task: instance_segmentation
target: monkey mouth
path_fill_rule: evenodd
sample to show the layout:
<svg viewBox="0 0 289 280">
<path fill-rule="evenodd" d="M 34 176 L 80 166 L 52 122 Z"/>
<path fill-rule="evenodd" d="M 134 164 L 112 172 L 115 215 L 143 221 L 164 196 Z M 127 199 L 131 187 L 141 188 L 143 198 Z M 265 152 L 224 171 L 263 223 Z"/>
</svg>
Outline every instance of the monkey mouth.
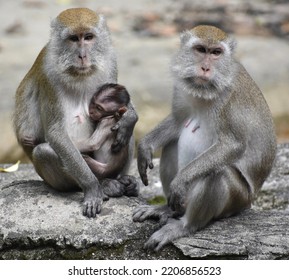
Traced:
<svg viewBox="0 0 289 280">
<path fill-rule="evenodd" d="M 204 86 L 210 83 L 210 79 L 208 77 L 200 76 L 196 76 L 198 77 L 194 77 L 186 78 L 185 81 L 190 84 L 195 84 L 199 86 L 205 85 Z"/>
<path fill-rule="evenodd" d="M 96 67 L 97 66 L 91 65 L 89 66 L 72 66 L 68 67 L 66 71 L 65 72 L 72 76 L 88 76 L 92 74 L 97 70 Z"/>
<path fill-rule="evenodd" d="M 199 76 L 195 78 L 194 77 L 194 82 L 197 84 L 206 84 L 210 82 L 210 79 L 208 77 L 204 76 Z"/>
</svg>

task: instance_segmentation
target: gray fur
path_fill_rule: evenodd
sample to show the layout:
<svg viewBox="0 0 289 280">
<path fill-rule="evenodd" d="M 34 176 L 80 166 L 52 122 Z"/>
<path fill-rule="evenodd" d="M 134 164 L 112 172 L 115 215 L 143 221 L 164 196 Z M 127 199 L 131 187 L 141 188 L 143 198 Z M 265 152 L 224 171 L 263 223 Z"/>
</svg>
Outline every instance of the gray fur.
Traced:
<svg viewBox="0 0 289 280">
<path fill-rule="evenodd" d="M 94 41 L 85 41 L 81 47 L 78 42 L 72 43 L 66 36 L 74 32 L 70 27 L 65 27 L 56 19 L 51 22 L 51 37 L 48 43 L 40 53 L 32 67 L 18 87 L 16 95 L 16 103 L 14 117 L 14 127 L 18 141 L 33 163 L 38 174 L 52 187 L 61 191 L 80 189 L 84 190 L 83 214 L 89 217 L 94 217 L 100 210 L 103 198 L 103 193 L 98 180 L 91 171 L 78 150 L 74 144 L 74 140 L 88 139 L 93 132 L 93 126 L 89 120 L 88 113 L 88 105 L 92 96 L 102 84 L 110 82 L 117 83 L 117 69 L 116 56 L 110 40 L 109 31 L 102 16 L 96 26 L 86 28 L 90 33 L 94 34 Z M 132 133 L 137 117 L 132 104 L 128 105 L 129 110 L 122 116 L 121 122 L 117 122 L 117 142 L 115 146 L 119 149 L 130 141 Z M 72 70 L 80 65 L 80 53 L 84 49 L 87 61 L 91 66 L 87 72 L 83 73 Z"/>
<path fill-rule="evenodd" d="M 243 67 L 233 58 L 234 42 L 230 37 L 225 41 L 219 42 L 224 48 L 224 52 L 219 60 L 210 60 L 211 80 L 204 85 L 195 83 L 198 69 L 202 66 L 202 61 L 197 60 L 192 51 L 195 44 L 207 46 L 205 41 L 194 36 L 188 31 L 181 36 L 181 46 L 172 63 L 172 71 L 174 79 L 174 91 L 171 114 L 141 140 L 138 149 L 138 166 L 143 183 L 148 184 L 146 170 L 152 161 L 152 154 L 161 147 L 162 151 L 160 167 L 160 176 L 170 209 L 174 214 L 163 227 L 151 236 L 145 247 L 157 250 L 174 239 L 181 237 L 200 229 L 207 225 L 210 221 L 235 214 L 250 206 L 252 201 L 268 175 L 271 169 L 275 157 L 276 147 L 276 142 L 272 118 L 268 107 L 262 94 L 253 80 Z M 142 221 L 160 213 L 154 206 L 148 206 L 135 211 L 134 221 Z"/>
</svg>

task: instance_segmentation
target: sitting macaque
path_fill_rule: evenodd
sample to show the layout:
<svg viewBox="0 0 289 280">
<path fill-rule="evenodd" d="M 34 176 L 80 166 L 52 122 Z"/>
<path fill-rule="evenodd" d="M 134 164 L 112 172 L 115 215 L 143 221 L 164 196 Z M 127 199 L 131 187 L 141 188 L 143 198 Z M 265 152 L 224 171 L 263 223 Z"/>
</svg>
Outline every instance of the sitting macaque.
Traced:
<svg viewBox="0 0 289 280">
<path fill-rule="evenodd" d="M 102 180 L 107 178 L 114 179 L 119 179 L 120 183 L 119 187 L 123 189 L 114 190 L 118 193 L 109 196 L 118 196 L 124 194 L 131 196 L 136 196 L 138 193 L 138 188 L 134 187 L 132 192 L 126 189 L 132 184 L 124 182 L 132 176 L 121 176 L 125 164 L 130 161 L 129 156 L 129 149 L 132 148 L 127 145 L 118 152 L 117 153 L 112 151 L 112 145 L 115 141 L 116 133 L 110 129 L 118 122 L 118 121 L 127 110 L 127 106 L 130 102 L 130 98 L 129 94 L 124 86 L 117 84 L 105 84 L 99 88 L 92 98 L 89 105 L 89 116 L 91 120 L 95 125 L 95 131 L 88 139 L 75 141 L 76 146 L 82 154 L 84 159 L 92 171 L 99 180 Z M 88 156 L 93 152 L 93 157 Z"/>
</svg>

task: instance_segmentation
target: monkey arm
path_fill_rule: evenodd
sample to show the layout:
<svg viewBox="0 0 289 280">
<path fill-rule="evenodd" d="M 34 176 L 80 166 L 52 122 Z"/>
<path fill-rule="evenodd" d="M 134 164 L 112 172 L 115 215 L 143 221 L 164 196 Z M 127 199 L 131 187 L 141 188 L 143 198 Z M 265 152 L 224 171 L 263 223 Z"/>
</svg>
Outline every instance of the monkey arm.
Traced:
<svg viewBox="0 0 289 280">
<path fill-rule="evenodd" d="M 141 140 L 138 149 L 138 168 L 140 176 L 144 185 L 148 186 L 147 170 L 148 166 L 151 170 L 154 167 L 152 162 L 153 154 L 156 150 L 163 147 L 169 143 L 179 138 L 180 130 L 181 125 L 180 125 L 178 120 L 173 116 L 175 115 L 171 114 L 166 118 L 149 133 Z"/>
<path fill-rule="evenodd" d="M 112 131 L 116 131 L 117 132 L 115 140 L 113 144 L 112 145 L 112 152 L 115 153 L 119 152 L 122 148 L 128 144 L 131 138 L 134 128 L 135 125 L 138 120 L 138 116 L 131 102 L 126 106 L 128 110 L 124 113 L 120 119 L 111 129 Z"/>
<path fill-rule="evenodd" d="M 124 148 L 119 153 L 115 154 L 113 154 L 109 157 L 108 158 L 108 162 L 104 163 L 98 161 L 86 155 L 83 155 L 83 157 L 89 167 L 98 179 L 112 178 L 116 178 L 119 175 L 123 168 L 123 163 L 127 160 L 128 156 L 128 150 Z"/>
<path fill-rule="evenodd" d="M 110 138 L 112 133 L 111 128 L 112 126 L 115 122 L 114 118 L 109 118 L 107 119 L 102 119 L 91 136 L 87 139 L 79 141 L 76 142 L 75 145 L 81 153 L 90 152 L 99 150 L 106 141 Z"/>
</svg>

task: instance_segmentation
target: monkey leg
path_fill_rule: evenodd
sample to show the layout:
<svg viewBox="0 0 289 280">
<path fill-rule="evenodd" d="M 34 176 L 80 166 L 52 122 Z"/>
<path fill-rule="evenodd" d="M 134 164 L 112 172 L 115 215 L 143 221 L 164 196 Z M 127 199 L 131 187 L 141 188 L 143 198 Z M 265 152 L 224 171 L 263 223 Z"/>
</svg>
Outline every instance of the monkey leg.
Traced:
<svg viewBox="0 0 289 280">
<path fill-rule="evenodd" d="M 251 203 L 250 187 L 246 180 L 238 170 L 234 167 L 227 167 L 226 169 L 208 176 L 202 179 L 199 179 L 189 191 L 187 195 L 187 206 L 185 214 L 187 222 L 187 226 L 193 233 L 207 225 L 211 220 L 230 216 L 250 207 Z"/>
<path fill-rule="evenodd" d="M 144 247 L 157 251 L 170 242 L 178 238 L 185 236 L 198 230 L 206 226 L 211 220 L 230 216 L 250 207 L 251 203 L 250 193 L 248 184 L 240 172 L 233 167 L 228 167 L 228 168 L 220 172 L 212 174 L 193 183 L 187 194 L 187 205 L 185 215 L 179 219 L 170 218 L 166 224 L 152 235 L 146 243 Z"/>
<path fill-rule="evenodd" d="M 53 188 L 59 191 L 63 191 L 80 190 L 75 181 L 70 177 L 66 175 L 63 169 L 63 165 L 62 165 L 58 156 L 51 147 L 48 143 L 43 143 L 38 145 L 33 149 L 32 156 L 32 161 L 34 165 L 36 171 L 43 180 Z"/>
</svg>

